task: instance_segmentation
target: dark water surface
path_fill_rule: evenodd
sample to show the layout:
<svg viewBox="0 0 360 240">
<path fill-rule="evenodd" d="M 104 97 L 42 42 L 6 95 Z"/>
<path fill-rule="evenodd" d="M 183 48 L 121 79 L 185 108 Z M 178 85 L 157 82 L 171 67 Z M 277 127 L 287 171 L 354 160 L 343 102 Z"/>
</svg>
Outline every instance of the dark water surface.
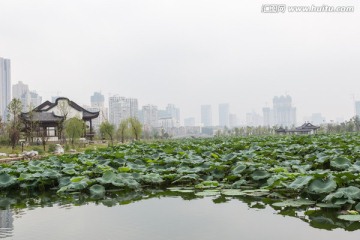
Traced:
<svg viewBox="0 0 360 240">
<path fill-rule="evenodd" d="M 89 240 L 108 239 L 146 240 L 207 239 L 239 239 L 258 240 L 262 239 L 291 240 L 315 239 L 319 240 L 360 239 L 360 230 L 348 231 L 342 228 L 338 228 L 330 230 L 317 228 L 334 228 L 337 223 L 332 222 L 331 218 L 326 218 L 321 215 L 315 225 L 301 216 L 301 212 L 297 213 L 296 217 L 284 216 L 268 205 L 260 203 L 258 207 L 254 203 L 252 208 L 246 203 L 237 199 L 230 199 L 226 202 L 219 204 L 214 203 L 215 197 L 198 198 L 189 200 L 174 196 L 165 196 L 140 200 L 124 205 L 115 204 L 111 202 L 87 202 L 79 204 L 68 204 L 60 203 L 41 205 L 36 207 L 12 208 L 0 210 L 0 237 L 7 239 L 24 239 L 28 240 L 49 239 L 85 239 Z M 293 214 L 290 209 L 286 214 Z"/>
</svg>

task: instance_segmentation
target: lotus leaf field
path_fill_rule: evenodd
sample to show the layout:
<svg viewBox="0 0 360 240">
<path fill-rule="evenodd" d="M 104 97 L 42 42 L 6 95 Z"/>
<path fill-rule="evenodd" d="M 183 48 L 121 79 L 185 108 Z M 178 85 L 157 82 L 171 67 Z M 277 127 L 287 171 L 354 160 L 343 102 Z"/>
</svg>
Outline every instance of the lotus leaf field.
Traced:
<svg viewBox="0 0 360 240">
<path fill-rule="evenodd" d="M 181 193 L 194 193 L 197 197 L 210 196 L 235 197 L 242 196 L 271 199 L 271 206 L 282 209 L 305 206 L 324 209 L 338 209 L 340 219 L 347 221 L 360 221 L 357 214 L 360 210 L 360 135 L 354 134 L 339 135 L 281 136 L 240 137 L 159 141 L 151 143 L 135 142 L 124 145 L 87 151 L 79 154 L 53 156 L 39 160 L 21 161 L 0 165 L 0 191 L 5 192 L 16 190 L 21 192 L 38 191 L 56 191 L 59 196 L 81 192 L 93 199 L 104 199 L 113 191 L 140 192 L 150 189 L 169 190 Z"/>
</svg>

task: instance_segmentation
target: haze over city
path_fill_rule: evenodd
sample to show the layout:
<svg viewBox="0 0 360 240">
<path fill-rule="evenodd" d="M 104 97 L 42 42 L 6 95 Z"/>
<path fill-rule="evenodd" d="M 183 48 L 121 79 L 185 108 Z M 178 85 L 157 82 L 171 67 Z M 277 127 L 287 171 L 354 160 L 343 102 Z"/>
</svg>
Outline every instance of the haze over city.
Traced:
<svg viewBox="0 0 360 240">
<path fill-rule="evenodd" d="M 0 2 L 0 57 L 11 59 L 11 78 L 12 84 L 22 81 L 38 92 L 46 100 L 51 100 L 51 96 L 64 96 L 81 104 L 89 104 L 91 95 L 96 91 L 101 91 L 106 98 L 115 94 L 139 99 L 139 105 L 153 104 L 163 108 L 171 102 L 181 109 L 181 118 L 195 117 L 200 122 L 200 105 L 211 104 L 214 110 L 214 122 L 218 121 L 215 114 L 219 103 L 230 103 L 230 112 L 236 114 L 243 123 L 246 113 L 254 111 L 261 114 L 264 106 L 272 107 L 273 96 L 289 94 L 297 111 L 297 120 L 300 124 L 304 118 L 314 113 L 321 113 L 328 120 L 340 118 L 348 119 L 354 115 L 354 100 L 360 99 L 359 65 L 360 59 L 360 43 L 359 13 L 292 13 L 266 14 L 261 12 L 262 1 L 171 1 L 84 1 L 34 1 L 6 0 Z M 342 5 L 360 6 L 358 1 L 342 1 Z M 310 1 L 292 1 L 293 5 L 315 4 Z M 326 4 L 339 5 L 339 1 L 327 1 Z"/>
</svg>

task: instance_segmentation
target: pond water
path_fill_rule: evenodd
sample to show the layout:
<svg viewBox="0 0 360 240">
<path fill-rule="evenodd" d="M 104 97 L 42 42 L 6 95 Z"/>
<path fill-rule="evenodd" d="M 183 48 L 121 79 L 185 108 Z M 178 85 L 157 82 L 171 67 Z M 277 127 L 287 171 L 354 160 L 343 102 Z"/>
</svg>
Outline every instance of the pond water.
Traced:
<svg viewBox="0 0 360 240">
<path fill-rule="evenodd" d="M 318 240 L 341 239 L 355 239 L 360 237 L 358 222 L 354 223 L 338 222 L 326 215 L 332 214 L 324 212 L 312 217 L 305 217 L 305 211 L 315 211 L 307 209 L 275 209 L 261 201 L 247 201 L 247 199 L 210 197 L 195 198 L 165 194 L 159 194 L 155 196 L 129 197 L 128 200 L 124 194 L 122 201 L 111 199 L 104 201 L 86 201 L 80 196 L 73 195 L 66 200 L 55 200 L 45 196 L 30 198 L 14 206 L 15 201 L 8 198 L 0 201 L 3 210 L 0 210 L 0 238 L 33 240 L 44 239 L 104 239 L 125 239 L 129 240 L 142 239 L 166 240 L 173 239 L 244 239 L 253 240 L 268 239 L 287 240 L 314 239 Z M 10 202 L 14 204 L 6 204 Z"/>
</svg>

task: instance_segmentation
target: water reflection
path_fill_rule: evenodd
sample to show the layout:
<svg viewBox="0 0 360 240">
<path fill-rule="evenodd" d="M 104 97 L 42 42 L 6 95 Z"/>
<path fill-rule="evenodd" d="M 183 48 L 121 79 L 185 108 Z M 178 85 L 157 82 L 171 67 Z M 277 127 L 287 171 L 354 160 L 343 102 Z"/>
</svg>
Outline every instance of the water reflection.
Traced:
<svg viewBox="0 0 360 240">
<path fill-rule="evenodd" d="M 11 237 L 14 229 L 14 218 L 20 218 L 30 210 L 41 208 L 47 208 L 55 206 L 60 209 L 71 209 L 91 203 L 95 205 L 101 205 L 109 208 L 114 206 L 132 204 L 136 202 L 149 199 L 180 198 L 187 201 L 204 198 L 212 201 L 214 205 L 225 204 L 235 201 L 239 201 L 246 206 L 259 212 L 266 211 L 266 209 L 272 209 L 273 213 L 284 216 L 298 219 L 306 223 L 313 228 L 328 230 L 341 229 L 348 231 L 360 230 L 360 222 L 350 222 L 338 219 L 338 209 L 325 209 L 312 207 L 278 207 L 271 205 L 279 200 L 267 197 L 251 196 L 237 196 L 231 197 L 220 194 L 210 197 L 202 197 L 195 195 L 195 192 L 191 190 L 175 191 L 153 189 L 144 191 L 134 191 L 130 192 L 117 190 L 108 191 L 104 199 L 95 199 L 84 193 L 76 193 L 60 196 L 53 192 L 42 193 L 32 192 L 14 192 L 14 191 L 2 193 L 0 197 L 0 227 L 0 238 L 4 238 Z"/>
<path fill-rule="evenodd" d="M 0 238 L 5 238 L 10 237 L 12 236 L 13 226 L 13 214 L 11 210 L 9 209 L 5 209 L 7 210 L 0 210 Z"/>
</svg>

